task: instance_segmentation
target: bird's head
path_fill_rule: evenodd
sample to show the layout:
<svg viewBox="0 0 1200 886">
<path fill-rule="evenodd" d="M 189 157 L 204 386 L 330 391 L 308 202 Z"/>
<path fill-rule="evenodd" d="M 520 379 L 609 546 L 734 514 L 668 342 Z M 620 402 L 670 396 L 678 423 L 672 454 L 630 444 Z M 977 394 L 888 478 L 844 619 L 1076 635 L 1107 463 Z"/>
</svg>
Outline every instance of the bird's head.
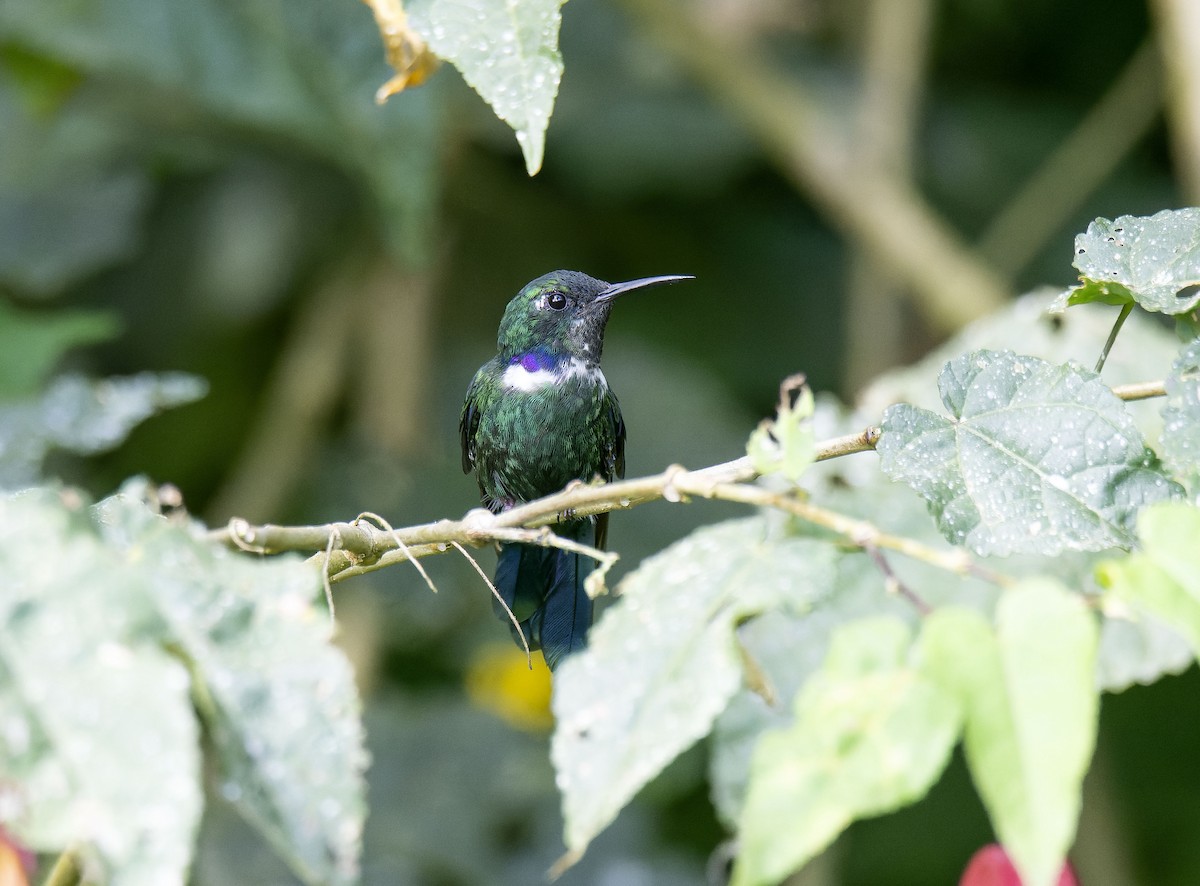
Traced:
<svg viewBox="0 0 1200 886">
<path fill-rule="evenodd" d="M 539 277 L 528 284 L 509 302 L 499 327 L 498 346 L 501 355 L 507 357 L 534 352 L 543 352 L 559 357 L 574 357 L 589 363 L 598 362 L 602 353 L 604 333 L 614 298 L 636 288 L 692 278 L 684 274 L 642 278 L 622 283 L 610 284 L 576 271 L 558 270 Z"/>
</svg>

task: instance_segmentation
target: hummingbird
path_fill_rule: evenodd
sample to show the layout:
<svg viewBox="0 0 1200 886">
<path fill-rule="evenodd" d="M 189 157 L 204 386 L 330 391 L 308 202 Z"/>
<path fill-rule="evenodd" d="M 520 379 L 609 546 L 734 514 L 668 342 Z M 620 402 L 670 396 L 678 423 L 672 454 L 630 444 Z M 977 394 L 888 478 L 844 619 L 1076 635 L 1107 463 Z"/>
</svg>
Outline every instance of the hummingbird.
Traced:
<svg viewBox="0 0 1200 886">
<path fill-rule="evenodd" d="M 611 480 L 624 476 L 626 429 L 617 400 L 600 367 L 605 331 L 615 297 L 648 286 L 693 278 L 689 275 L 656 276 L 611 284 L 576 271 L 557 270 L 529 282 L 507 305 L 498 330 L 497 354 L 478 369 L 468 388 L 460 420 L 463 471 L 476 474 L 483 505 L 496 513 L 558 491 L 573 481 Z M 589 557 L 555 548 L 515 543 L 501 543 L 494 582 L 500 596 L 514 614 L 532 649 L 541 649 L 551 670 L 565 655 L 583 648 L 592 619 L 592 602 L 583 585 L 596 563 Z M 608 521 L 607 513 L 579 519 L 565 518 L 556 529 L 559 535 L 568 538 L 604 548 Z M 496 603 L 497 615 L 507 620 L 507 613 Z"/>
</svg>

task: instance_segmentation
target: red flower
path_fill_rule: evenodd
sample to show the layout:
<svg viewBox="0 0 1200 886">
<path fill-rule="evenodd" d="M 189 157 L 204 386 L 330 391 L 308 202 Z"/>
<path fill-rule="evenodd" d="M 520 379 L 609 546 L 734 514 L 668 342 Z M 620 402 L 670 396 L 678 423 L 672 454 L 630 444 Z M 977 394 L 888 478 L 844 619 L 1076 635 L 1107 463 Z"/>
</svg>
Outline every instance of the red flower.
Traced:
<svg viewBox="0 0 1200 886">
<path fill-rule="evenodd" d="M 959 886 L 1023 886 L 1020 876 L 1003 847 L 997 844 L 990 844 L 978 850 L 972 857 L 959 882 Z M 1081 886 L 1069 862 L 1064 862 L 1055 886 Z"/>
</svg>

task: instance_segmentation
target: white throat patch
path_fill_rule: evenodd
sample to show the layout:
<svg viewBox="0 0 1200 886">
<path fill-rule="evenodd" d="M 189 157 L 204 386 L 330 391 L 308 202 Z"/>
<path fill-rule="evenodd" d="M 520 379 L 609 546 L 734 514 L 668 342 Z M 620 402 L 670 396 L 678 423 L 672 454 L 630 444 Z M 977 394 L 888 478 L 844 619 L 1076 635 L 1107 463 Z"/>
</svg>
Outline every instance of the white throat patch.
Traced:
<svg viewBox="0 0 1200 886">
<path fill-rule="evenodd" d="M 549 385 L 561 384 L 576 379 L 583 379 L 606 388 L 607 383 L 602 371 L 596 366 L 590 366 L 578 358 L 573 358 L 552 369 L 538 368 L 531 372 L 519 362 L 508 366 L 503 373 L 502 382 L 507 389 L 528 393 L 535 391 Z"/>
</svg>

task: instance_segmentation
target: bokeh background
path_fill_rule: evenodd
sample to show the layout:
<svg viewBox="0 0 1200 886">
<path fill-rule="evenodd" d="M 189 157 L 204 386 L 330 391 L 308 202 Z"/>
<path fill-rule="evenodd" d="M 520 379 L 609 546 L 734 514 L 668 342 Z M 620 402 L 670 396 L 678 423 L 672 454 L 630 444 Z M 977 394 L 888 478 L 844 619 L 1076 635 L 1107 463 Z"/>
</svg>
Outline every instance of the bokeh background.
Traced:
<svg viewBox="0 0 1200 886">
<path fill-rule="evenodd" d="M 390 75 L 370 9 L 353 0 L 7 0 L 0 4 L 0 299 L 43 317 L 87 309 L 113 318 L 117 334 L 71 354 L 66 366 L 97 377 L 179 369 L 208 379 L 207 398 L 152 419 L 112 454 L 53 462 L 52 472 L 101 496 L 135 473 L 178 485 L 191 511 L 217 526 L 234 515 L 280 523 L 328 522 L 373 510 L 398 525 L 458 516 L 477 504 L 475 483 L 460 473 L 456 423 L 473 368 L 491 355 L 502 306 L 528 279 L 563 266 L 612 280 L 691 272 L 697 281 L 624 298 L 610 323 L 605 368 L 626 412 L 629 476 L 737 458 L 754 423 L 771 411 L 782 377 L 803 370 L 816 388 L 849 399 L 874 374 L 918 357 L 966 321 L 1037 285 L 1071 283 L 1072 236 L 1098 215 L 1145 214 L 1194 202 L 1200 185 L 1196 15 L 1189 0 L 716 0 L 574 0 L 565 6 L 561 42 L 566 68 L 539 176 L 529 179 L 512 134 L 449 67 L 379 108 L 372 96 Z M 373 755 L 364 878 L 371 884 L 535 884 L 561 851 L 559 811 L 548 756 L 547 674 L 527 672 L 470 566 L 450 556 L 428 561 L 437 596 L 408 568 L 392 569 L 338 588 L 342 641 L 358 668 Z M 1196 669 L 1105 700 L 1097 765 L 1090 777 L 1076 862 L 1087 885 L 1200 883 L 1200 767 L 1195 763 Z M 720 866 L 722 832 L 710 807 L 703 746 L 688 753 L 643 793 L 562 884 L 698 884 Z M 959 761 L 925 800 L 904 812 L 853 826 L 796 884 L 949 884 L 991 832 Z M 196 884 L 295 882 L 249 829 L 213 796 L 194 874 Z M 739 512 L 726 506 L 655 504 L 614 518 L 609 539 L 626 569 L 695 527 Z"/>
</svg>

